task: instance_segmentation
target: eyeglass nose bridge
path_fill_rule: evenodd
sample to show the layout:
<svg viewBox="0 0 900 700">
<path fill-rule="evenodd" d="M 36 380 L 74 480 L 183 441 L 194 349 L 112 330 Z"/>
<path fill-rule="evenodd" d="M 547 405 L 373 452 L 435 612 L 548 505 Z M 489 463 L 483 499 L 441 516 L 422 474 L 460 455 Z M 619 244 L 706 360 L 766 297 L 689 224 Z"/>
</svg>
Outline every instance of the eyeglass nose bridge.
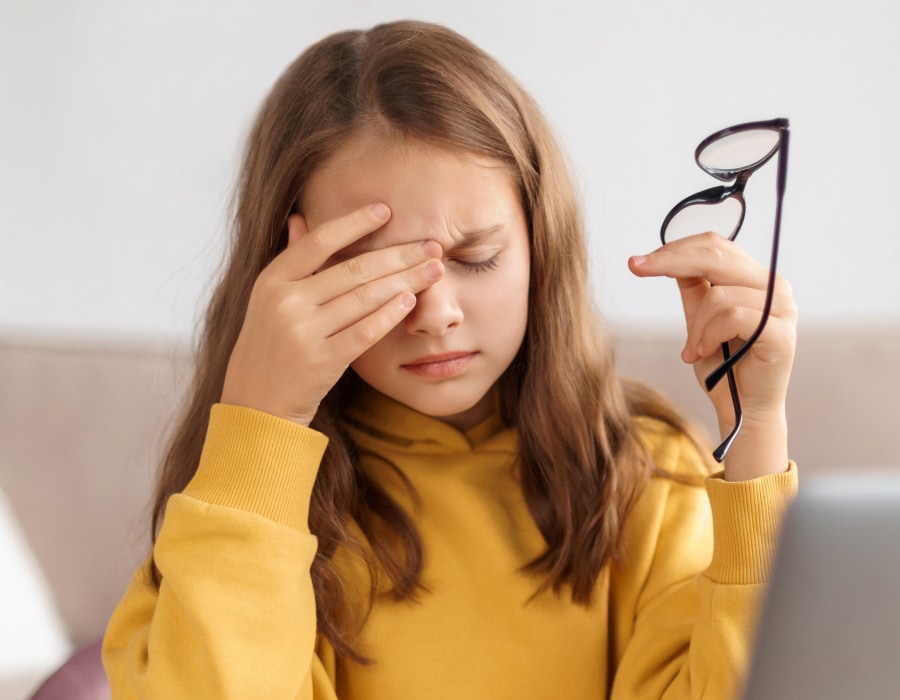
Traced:
<svg viewBox="0 0 900 700">
<path fill-rule="evenodd" d="M 678 216 L 691 207 L 702 206 L 713 206 L 731 199 L 739 203 L 739 213 L 731 231 L 727 235 L 721 234 L 730 241 L 735 239 L 743 224 L 746 211 L 746 206 L 743 193 L 747 180 L 752 171 L 740 173 L 735 183 L 729 186 L 720 185 L 700 191 L 685 198 L 679 202 L 669 211 L 660 228 L 660 238 L 663 245 L 672 240 L 669 230 L 671 224 Z M 698 229 L 695 233 L 702 233 Z"/>
</svg>

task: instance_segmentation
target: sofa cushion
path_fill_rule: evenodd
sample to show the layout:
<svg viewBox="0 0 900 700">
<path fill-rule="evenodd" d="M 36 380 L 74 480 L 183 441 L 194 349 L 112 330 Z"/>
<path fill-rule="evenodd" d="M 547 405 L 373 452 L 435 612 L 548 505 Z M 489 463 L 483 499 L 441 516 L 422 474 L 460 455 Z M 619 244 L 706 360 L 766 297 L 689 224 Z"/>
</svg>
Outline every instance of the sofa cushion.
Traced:
<svg viewBox="0 0 900 700">
<path fill-rule="evenodd" d="M 155 473 L 175 409 L 190 379 L 188 354 L 183 346 L 132 342 L 35 338 L 0 333 L 0 484 L 50 586 L 73 642 L 79 646 L 100 635 L 134 568 L 147 556 L 149 545 L 149 507 Z M 900 328 L 836 328 L 801 332 L 788 403 L 791 455 L 799 464 L 803 477 L 840 469 L 900 468 L 895 446 L 900 408 Z M 712 412 L 690 369 L 679 360 L 683 333 L 621 329 L 615 340 L 620 371 L 660 388 L 711 433 L 715 427 Z"/>
</svg>

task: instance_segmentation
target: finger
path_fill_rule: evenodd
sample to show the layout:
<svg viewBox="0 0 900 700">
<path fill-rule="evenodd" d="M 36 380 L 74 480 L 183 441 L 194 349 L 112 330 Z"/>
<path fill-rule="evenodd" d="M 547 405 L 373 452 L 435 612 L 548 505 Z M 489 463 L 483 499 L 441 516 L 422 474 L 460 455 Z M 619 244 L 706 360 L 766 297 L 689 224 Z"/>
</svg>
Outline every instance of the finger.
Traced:
<svg viewBox="0 0 900 700">
<path fill-rule="evenodd" d="M 747 254 L 736 244 L 714 233 L 706 233 L 670 242 L 648 255 L 636 256 L 629 259 L 629 267 L 634 274 L 641 277 L 654 277 L 663 276 L 677 279 L 702 278 L 714 285 L 746 286 L 761 289 L 766 287 L 769 272 L 768 267 L 761 265 Z"/>
<path fill-rule="evenodd" d="M 305 218 L 299 214 L 293 214 L 287 219 L 288 233 L 288 247 L 295 244 L 308 233 L 308 229 Z"/>
<path fill-rule="evenodd" d="M 765 330 L 751 347 L 747 356 L 733 367 L 745 411 L 749 409 L 751 403 L 770 403 L 774 395 L 780 395 L 782 400 L 789 376 L 796 345 L 795 325 L 784 319 L 770 316 L 766 321 Z M 754 308 L 744 308 L 737 314 L 723 314 L 712 319 L 704 330 L 700 346 L 702 357 L 693 362 L 699 379 L 704 380 L 709 373 L 723 361 L 721 350 L 723 343 L 727 343 L 734 355 L 752 333 L 740 328 L 756 328 L 762 322 L 762 312 Z M 724 381 L 718 385 L 720 399 L 724 398 Z"/>
<path fill-rule="evenodd" d="M 413 268 L 420 267 L 427 261 L 438 263 L 436 268 L 433 264 L 429 269 L 442 271 L 442 266 L 439 262 L 442 252 L 441 245 L 434 241 L 421 241 L 397 245 L 358 255 L 319 272 L 315 278 L 315 289 L 310 292 L 310 299 L 313 303 L 321 305 L 355 290 L 364 297 L 359 300 L 366 303 L 365 293 L 359 288 L 376 280 L 405 272 L 412 273 Z M 411 291 L 416 294 L 425 287 L 418 286 L 421 270 L 418 275 L 402 288 L 396 288 L 387 296 L 379 296 L 379 302 L 384 303 L 392 296 L 403 291 Z"/>
<path fill-rule="evenodd" d="M 714 317 L 700 330 L 694 356 L 687 357 L 685 361 L 691 363 L 717 355 L 719 349 L 723 343 L 737 343 L 738 346 L 747 341 L 762 322 L 763 315 L 761 310 L 751 307 L 733 307 L 733 309 Z M 764 330 L 752 347 L 751 354 L 764 363 L 774 364 L 785 358 L 793 357 L 796 340 L 796 326 L 792 320 L 769 315 L 766 320 Z"/>
<path fill-rule="evenodd" d="M 682 359 L 686 362 L 691 363 L 714 354 L 723 342 L 728 342 L 737 338 L 745 340 L 755 331 L 761 318 L 761 310 L 764 304 L 765 292 L 746 288 L 718 286 L 709 288 L 703 296 L 702 300 L 694 306 L 690 315 L 686 314 L 688 334 L 682 354 Z"/>
<path fill-rule="evenodd" d="M 291 235 L 290 224 L 293 223 L 295 233 L 298 237 L 296 243 L 289 246 L 273 260 L 267 269 L 267 274 L 277 279 L 294 281 L 308 277 L 321 267 L 335 253 L 384 226 L 391 214 L 390 209 L 384 204 L 376 204 L 353 211 L 346 215 L 324 223 L 311 231 L 306 230 L 306 222 L 302 216 L 289 217 L 289 236 Z"/>
<path fill-rule="evenodd" d="M 329 347 L 343 365 L 348 366 L 366 351 L 376 344 L 404 319 L 414 307 L 417 301 L 414 294 L 404 291 L 370 314 L 328 339 Z"/>
<path fill-rule="evenodd" d="M 692 319 L 696 316 L 697 310 L 703 303 L 712 286 L 707 280 L 699 277 L 681 278 L 677 281 L 686 323 L 689 331 L 692 323 Z"/>
<path fill-rule="evenodd" d="M 323 324 L 321 331 L 323 337 L 331 337 L 362 321 L 367 317 L 378 313 L 380 309 L 403 294 L 417 294 L 434 284 L 443 276 L 444 270 L 443 264 L 438 260 L 431 259 L 401 273 L 383 277 L 368 283 L 354 287 L 344 294 L 321 307 Z"/>
<path fill-rule="evenodd" d="M 685 361 L 691 362 L 702 356 L 709 356 L 719 344 L 732 338 L 704 339 L 704 329 L 707 329 L 714 318 L 730 314 L 754 319 L 740 325 L 733 338 L 748 339 L 755 330 L 765 309 L 766 292 L 750 288 L 717 286 L 708 288 L 700 299 L 691 299 L 690 309 L 685 310 L 688 327 L 688 335 L 685 347 Z M 776 276 L 775 287 L 768 316 L 789 322 L 792 326 L 796 324 L 797 310 L 788 282 L 780 276 Z M 686 291 L 684 297 L 686 299 L 693 293 Z"/>
</svg>

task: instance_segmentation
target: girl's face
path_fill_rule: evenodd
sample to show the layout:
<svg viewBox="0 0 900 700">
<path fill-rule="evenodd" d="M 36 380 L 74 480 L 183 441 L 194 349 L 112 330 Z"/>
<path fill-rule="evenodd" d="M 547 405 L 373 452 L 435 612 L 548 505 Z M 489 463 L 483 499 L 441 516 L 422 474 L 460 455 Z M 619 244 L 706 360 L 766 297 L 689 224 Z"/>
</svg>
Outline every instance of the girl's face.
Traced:
<svg viewBox="0 0 900 700">
<path fill-rule="evenodd" d="M 342 146 L 311 175 L 304 193 L 302 210 L 309 230 L 364 206 L 382 201 L 393 211 L 387 225 L 352 246 L 348 254 L 431 238 L 443 246 L 445 273 L 437 283 L 417 295 L 417 304 L 404 321 L 350 365 L 363 380 L 384 394 L 416 410 L 443 419 L 461 429 L 468 429 L 487 417 L 494 408 L 492 389 L 517 353 L 525 333 L 527 321 L 530 256 L 528 228 L 519 193 L 507 167 L 497 161 L 465 153 L 444 151 L 423 143 L 394 141 L 365 131 Z"/>
</svg>

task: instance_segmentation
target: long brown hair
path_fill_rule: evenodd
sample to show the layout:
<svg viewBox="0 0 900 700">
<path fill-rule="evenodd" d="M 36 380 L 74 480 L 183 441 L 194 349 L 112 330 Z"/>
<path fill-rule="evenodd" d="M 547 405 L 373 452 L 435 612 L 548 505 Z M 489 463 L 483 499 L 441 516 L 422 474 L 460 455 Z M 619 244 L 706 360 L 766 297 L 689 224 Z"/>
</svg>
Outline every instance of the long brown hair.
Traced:
<svg viewBox="0 0 900 700">
<path fill-rule="evenodd" d="M 153 511 L 153 533 L 157 532 L 169 496 L 183 490 L 197 469 L 210 407 L 221 395 L 226 366 L 240 330 L 252 287 L 259 273 L 285 245 L 286 218 L 297 205 L 311 172 L 358 130 L 371 126 L 446 149 L 486 156 L 505 163 L 516 178 L 531 230 L 531 273 L 527 332 L 519 353 L 500 380 L 500 414 L 507 424 L 518 427 L 521 482 L 527 505 L 548 546 L 526 569 L 542 580 L 539 590 L 568 588 L 575 603 L 588 605 L 598 573 L 619 551 L 626 514 L 654 468 L 638 436 L 633 417 L 650 414 L 688 432 L 673 410 L 648 389 L 620 381 L 614 373 L 611 344 L 603 333 L 591 303 L 585 241 L 577 201 L 562 158 L 547 125 L 533 101 L 501 66 L 471 43 L 446 28 L 415 22 L 401 22 L 329 36 L 304 52 L 281 76 L 263 106 L 250 135 L 237 192 L 231 256 L 211 301 L 197 351 L 194 384 L 162 468 Z M 332 557 L 343 546 L 363 556 L 373 576 L 384 575 L 399 598 L 415 594 L 422 565 L 422 549 L 413 520 L 358 469 L 355 448 L 341 426 L 341 413 L 354 382 L 349 371 L 322 403 L 312 426 L 331 438 L 312 493 L 309 524 L 320 545 L 310 573 L 316 594 L 318 631 L 327 637 L 338 653 L 360 660 L 353 646 L 354 625 Z M 361 529 L 365 542 L 353 534 L 352 522 Z"/>
</svg>

